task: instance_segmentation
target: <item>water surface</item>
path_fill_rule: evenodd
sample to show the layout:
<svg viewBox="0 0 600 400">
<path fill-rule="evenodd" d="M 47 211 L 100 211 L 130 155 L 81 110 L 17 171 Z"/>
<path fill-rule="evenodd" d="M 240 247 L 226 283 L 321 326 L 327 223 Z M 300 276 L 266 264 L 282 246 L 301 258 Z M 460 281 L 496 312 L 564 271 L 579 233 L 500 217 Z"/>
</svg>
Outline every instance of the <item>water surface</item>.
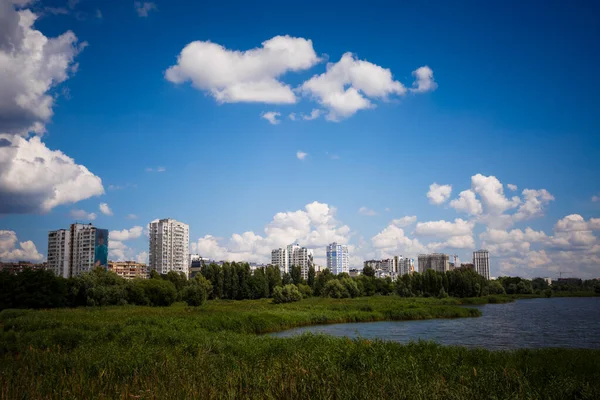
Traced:
<svg viewBox="0 0 600 400">
<path fill-rule="evenodd" d="M 307 332 L 328 334 L 334 336 L 357 337 L 389 340 L 404 343 L 421 339 L 434 341 L 444 345 L 456 345 L 500 350 L 522 348 L 559 347 L 600 349 L 600 297 L 592 298 L 560 298 L 520 300 L 510 303 L 479 306 L 469 306 L 481 310 L 483 316 L 476 318 L 442 319 L 415 321 L 394 321 L 322 325 L 302 327 L 272 334 L 277 337 L 289 337 Z"/>
</svg>

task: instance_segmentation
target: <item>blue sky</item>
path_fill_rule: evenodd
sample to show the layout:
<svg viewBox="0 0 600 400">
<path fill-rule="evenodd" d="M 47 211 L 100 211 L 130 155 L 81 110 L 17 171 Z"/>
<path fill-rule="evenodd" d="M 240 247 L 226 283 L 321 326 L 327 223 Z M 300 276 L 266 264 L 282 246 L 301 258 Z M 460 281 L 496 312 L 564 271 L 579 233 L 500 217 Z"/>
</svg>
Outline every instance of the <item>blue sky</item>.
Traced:
<svg viewBox="0 0 600 400">
<path fill-rule="evenodd" d="M 337 240 L 351 245 L 353 266 L 361 266 L 361 259 L 399 254 L 413 256 L 422 251 L 445 251 L 466 261 L 474 249 L 487 246 L 492 253 L 492 275 L 556 276 L 560 270 L 580 276 L 600 276 L 600 207 L 598 111 L 598 6 L 592 2 L 501 2 L 410 2 L 392 5 L 386 2 L 309 3 L 292 6 L 278 2 L 210 4 L 187 1 L 152 2 L 49 1 L 5 1 L 0 46 L 9 66 L 0 73 L 0 135 L 12 145 L 0 147 L 0 259 L 45 258 L 47 233 L 95 213 L 94 225 L 121 233 L 111 236 L 111 257 L 144 260 L 147 244 L 143 229 L 152 219 L 171 217 L 190 224 L 191 250 L 210 257 L 266 262 L 271 248 L 295 240 L 316 250 L 320 261 L 327 241 Z M 23 37 L 45 49 L 37 52 L 18 46 Z M 24 24 L 28 11 L 38 16 L 32 27 Z M 31 68 L 24 68 L 36 55 L 44 61 Z M 106 202 L 113 215 L 105 215 L 98 206 Z M 57 150 L 73 160 L 56 162 Z M 51 41 L 44 45 L 35 29 Z M 315 120 L 303 120 L 315 110 Z M 434 182 L 443 188 L 431 191 Z"/>
</svg>

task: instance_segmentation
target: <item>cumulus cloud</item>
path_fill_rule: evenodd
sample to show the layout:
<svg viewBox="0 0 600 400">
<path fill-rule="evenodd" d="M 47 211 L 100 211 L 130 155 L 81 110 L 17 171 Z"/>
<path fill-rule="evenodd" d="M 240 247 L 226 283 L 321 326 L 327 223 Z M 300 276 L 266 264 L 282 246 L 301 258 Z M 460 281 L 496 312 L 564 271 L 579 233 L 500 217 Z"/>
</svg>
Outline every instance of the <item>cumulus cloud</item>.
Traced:
<svg viewBox="0 0 600 400">
<path fill-rule="evenodd" d="M 554 200 L 554 197 L 545 189 L 536 190 L 526 189 L 522 191 L 524 202 L 519 207 L 513 217 L 515 221 L 519 221 L 537 218 L 543 216 L 544 208 L 549 202 Z"/>
<path fill-rule="evenodd" d="M 412 256 L 426 251 L 426 246 L 421 243 L 418 239 L 407 237 L 403 229 L 393 224 L 390 224 L 371 239 L 372 245 L 376 250 L 379 257 L 385 258 L 397 255 Z"/>
<path fill-rule="evenodd" d="M 274 37 L 262 43 L 262 47 L 242 51 L 228 49 L 218 44 L 207 41 L 194 41 L 185 46 L 179 55 L 177 64 L 168 68 L 165 74 L 166 79 L 177 84 L 190 81 L 194 87 L 208 93 L 221 103 L 254 102 L 277 104 L 296 103 L 296 97 L 290 86 L 277 79 L 285 73 L 306 70 L 321 61 L 313 49 L 312 40 L 287 36 Z"/>
<path fill-rule="evenodd" d="M 447 201 L 451 195 L 452 187 L 451 185 L 441 185 L 434 183 L 430 185 L 428 193 L 427 192 L 427 197 L 432 204 L 439 205 Z"/>
<path fill-rule="evenodd" d="M 386 99 L 392 95 L 402 95 L 406 94 L 406 88 L 399 82 L 393 79 L 391 71 L 370 62 L 358 59 L 351 53 L 345 53 L 337 63 L 328 63 L 326 72 L 312 77 L 301 85 L 300 91 L 315 98 L 321 105 L 329 110 L 327 119 L 335 121 L 348 117 L 360 110 L 371 108 L 375 106 L 370 99 Z"/>
<path fill-rule="evenodd" d="M 325 246 L 332 242 L 347 243 L 350 237 L 350 228 L 346 225 L 341 224 L 335 217 L 336 209 L 324 203 L 314 202 L 307 205 L 301 210 L 277 213 L 265 227 L 263 236 L 250 231 L 239 234 L 235 233 L 228 240 L 210 235 L 206 235 L 191 244 L 191 251 L 205 257 L 221 260 L 260 262 L 269 263 L 272 249 L 286 246 L 297 241 L 301 245 L 315 250 L 316 263 L 324 264 Z"/>
<path fill-rule="evenodd" d="M 143 232 L 143 228 L 140 226 L 135 226 L 130 229 L 114 230 L 109 232 L 109 237 L 111 241 L 125 241 L 139 238 Z"/>
<path fill-rule="evenodd" d="M 294 112 L 290 113 L 288 117 L 289 117 L 290 120 L 295 121 L 296 121 L 296 113 L 292 113 Z"/>
<path fill-rule="evenodd" d="M 417 221 L 417 217 L 415 216 L 406 216 L 399 219 L 393 219 L 392 224 L 398 227 L 405 227 L 409 226 L 413 224 Z M 388 211 L 388 209 L 385 210 Z"/>
<path fill-rule="evenodd" d="M 440 237 L 442 238 L 454 236 L 458 236 L 471 235 L 475 224 L 473 221 L 468 221 L 458 218 L 453 222 L 442 220 L 436 221 L 420 222 L 416 224 L 415 230 L 415 234 L 422 236 Z"/>
<path fill-rule="evenodd" d="M 91 221 L 95 220 L 97 216 L 95 213 L 91 212 L 89 213 L 84 210 L 78 209 L 74 209 L 70 211 L 70 216 L 76 220 L 80 221 L 83 220 L 87 220 Z"/>
<path fill-rule="evenodd" d="M 87 198 L 104 194 L 104 190 L 101 179 L 92 173 L 84 166 L 76 164 L 74 160 L 58 150 L 49 150 L 38 136 L 27 139 L 19 136 L 3 136 L 11 141 L 11 146 L 0 147 L 0 213 L 24 213 L 47 212 L 59 205 L 74 203 Z"/>
<path fill-rule="evenodd" d="M 377 215 L 377 212 L 373 210 L 363 206 L 364 207 L 360 207 L 358 211 L 360 215 L 361 214 L 367 216 L 373 216 Z"/>
<path fill-rule="evenodd" d="M 100 203 L 99 208 L 102 214 L 109 216 L 111 216 L 114 214 L 107 203 Z"/>
<path fill-rule="evenodd" d="M 147 2 L 135 1 L 134 4 L 134 8 L 139 17 L 148 17 L 150 11 L 156 11 L 157 7 L 155 3 L 151 2 Z"/>
<path fill-rule="evenodd" d="M 303 113 L 302 118 L 304 120 L 314 120 L 318 118 L 322 114 L 322 110 L 318 109 L 313 109 L 309 115 L 304 115 Z"/>
<path fill-rule="evenodd" d="M 472 188 L 481 198 L 482 202 L 488 213 L 498 215 L 509 209 L 517 207 L 520 203 L 519 197 L 515 196 L 509 199 L 504 195 L 502 183 L 494 176 L 485 176 L 481 174 L 477 174 L 472 177 Z"/>
<path fill-rule="evenodd" d="M 0 230 L 0 261 L 8 262 L 11 261 L 24 261 L 39 262 L 43 260 L 43 255 L 38 252 L 34 243 L 31 241 L 18 242 L 17 236 L 14 231 L 4 230 Z"/>
<path fill-rule="evenodd" d="M 437 88 L 437 84 L 434 79 L 433 75 L 433 71 L 427 66 L 422 66 L 411 73 L 415 78 L 413 86 L 410 90 L 415 93 L 424 93 L 428 92 L 433 91 Z"/>
<path fill-rule="evenodd" d="M 135 214 L 128 214 L 126 217 L 126 219 L 136 219 L 139 217 Z"/>
<path fill-rule="evenodd" d="M 144 264 L 148 264 L 148 252 L 143 251 L 143 252 L 138 253 L 135 258 L 136 262 Z"/>
<path fill-rule="evenodd" d="M 271 111 L 267 112 L 265 112 L 261 114 L 261 118 L 267 120 L 270 124 L 275 125 L 279 124 L 281 121 L 277 118 L 282 115 L 280 114 L 282 113 Z"/>
<path fill-rule="evenodd" d="M 471 215 L 480 215 L 483 211 L 481 203 L 476 197 L 475 193 L 471 190 L 466 190 L 459 193 L 459 198 L 451 201 L 449 205 L 458 211 L 467 213 Z"/>
<path fill-rule="evenodd" d="M 514 191 L 518 190 L 518 189 L 517 185 L 511 184 L 507 184 L 507 188 L 512 191 Z"/>
<path fill-rule="evenodd" d="M 304 160 L 308 155 L 308 153 L 300 151 L 297 151 L 296 156 L 299 160 Z"/>
</svg>

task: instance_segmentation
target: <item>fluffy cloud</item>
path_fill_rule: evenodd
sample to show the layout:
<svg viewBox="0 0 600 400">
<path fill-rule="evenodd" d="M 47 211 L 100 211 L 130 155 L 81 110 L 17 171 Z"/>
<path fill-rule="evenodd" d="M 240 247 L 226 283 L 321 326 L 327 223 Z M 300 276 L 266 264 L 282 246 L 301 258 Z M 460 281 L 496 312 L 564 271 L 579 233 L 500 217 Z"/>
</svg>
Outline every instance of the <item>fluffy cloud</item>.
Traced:
<svg viewBox="0 0 600 400">
<path fill-rule="evenodd" d="M 416 78 L 410 91 L 416 93 L 423 93 L 433 91 L 437 88 L 437 84 L 434 79 L 433 75 L 433 71 L 427 66 L 423 66 L 413 71 L 412 75 Z"/>
<path fill-rule="evenodd" d="M 116 230 L 110 231 L 109 236 L 111 241 L 125 241 L 138 238 L 142 235 L 143 229 L 141 226 L 135 226 L 130 229 L 125 229 L 120 231 Z"/>
<path fill-rule="evenodd" d="M 157 10 L 157 7 L 155 3 L 151 2 L 147 2 L 135 1 L 134 4 L 134 8 L 139 17 L 148 17 L 150 11 Z"/>
<path fill-rule="evenodd" d="M 475 224 L 473 221 L 466 221 L 459 218 L 453 222 L 442 220 L 436 221 L 422 222 L 416 223 L 415 234 L 421 236 L 439 237 L 443 238 L 455 236 L 471 235 Z"/>
<path fill-rule="evenodd" d="M 476 197 L 475 193 L 471 190 L 466 190 L 459 193 L 459 198 L 451 201 L 449 205 L 458 211 L 467 213 L 471 215 L 478 215 L 482 213 L 483 209 L 480 201 Z"/>
<path fill-rule="evenodd" d="M 76 220 L 80 221 L 83 220 L 87 220 L 92 221 L 96 219 L 97 215 L 93 212 L 89 213 L 83 210 L 79 209 L 74 209 L 70 211 L 70 216 Z"/>
<path fill-rule="evenodd" d="M 135 258 L 136 262 L 146 264 L 148 263 L 148 252 L 146 252 L 144 251 L 137 254 Z"/>
<path fill-rule="evenodd" d="M 393 219 L 392 224 L 398 227 L 405 227 L 409 226 L 413 224 L 417 221 L 417 217 L 415 216 L 406 216 L 399 219 Z M 388 211 L 388 209 L 385 210 Z"/>
<path fill-rule="evenodd" d="M 511 184 L 507 184 L 507 188 L 512 191 L 514 191 L 518 190 L 518 189 L 517 185 Z"/>
<path fill-rule="evenodd" d="M 367 216 L 374 216 L 378 213 L 373 210 L 363 206 L 364 207 L 360 207 L 358 211 L 360 215 L 361 214 Z"/>
<path fill-rule="evenodd" d="M 48 38 L 32 27 L 37 17 L 29 10 L 16 11 L 10 2 L 2 1 L 0 5 L 0 133 L 25 135 L 31 132 L 44 133 L 46 124 L 53 114 L 54 97 L 48 91 L 66 80 L 77 67 L 73 60 L 86 43 L 79 44 L 76 36 L 70 30 L 55 38 Z"/>
<path fill-rule="evenodd" d="M 18 242 L 16 233 L 14 231 L 4 230 L 0 230 L 0 261 L 26 261 L 39 262 L 43 260 L 43 255 L 38 252 L 35 245 L 32 241 Z"/>
<path fill-rule="evenodd" d="M 320 61 L 315 52 L 311 40 L 286 36 L 274 37 L 262 43 L 262 47 L 243 51 L 231 50 L 210 41 L 194 41 L 185 46 L 178 57 L 177 64 L 167 69 L 165 76 L 167 80 L 177 84 L 190 80 L 197 89 L 209 92 L 219 103 L 251 102 L 274 103 L 296 103 L 296 97 L 290 86 L 277 79 L 286 72 L 306 70 Z"/>
<path fill-rule="evenodd" d="M 323 112 L 319 109 L 313 109 L 309 115 L 302 115 L 303 120 L 314 120 L 318 118 L 322 113 Z"/>
<path fill-rule="evenodd" d="M 373 246 L 376 250 L 378 257 L 386 258 L 396 255 L 412 256 L 426 251 L 426 247 L 416 239 L 407 237 L 403 229 L 393 224 L 390 224 L 371 239 Z"/>
<path fill-rule="evenodd" d="M 441 204 L 447 201 L 451 195 L 452 187 L 451 185 L 440 185 L 436 183 L 430 184 L 429 190 L 426 197 L 430 200 L 430 203 L 437 205 Z"/>
<path fill-rule="evenodd" d="M 100 203 L 99 208 L 102 214 L 109 216 L 111 216 L 114 214 L 107 203 Z"/>
<path fill-rule="evenodd" d="M 265 112 L 261 114 L 261 118 L 265 119 L 265 120 L 269 121 L 270 124 L 275 125 L 279 124 L 281 121 L 277 118 L 282 115 L 280 114 L 282 113 L 271 111 L 267 112 Z"/>
<path fill-rule="evenodd" d="M 332 242 L 347 243 L 350 236 L 350 228 L 335 219 L 336 209 L 324 203 L 314 202 L 307 205 L 301 210 L 277 213 L 269 224 L 264 228 L 264 235 L 260 235 L 250 231 L 239 234 L 234 234 L 227 240 L 210 235 L 206 235 L 195 242 L 191 244 L 191 251 L 205 257 L 222 260 L 261 262 L 270 263 L 270 254 L 272 249 L 286 246 L 297 241 L 301 245 L 315 250 L 316 262 L 322 264 L 326 245 Z"/>
<path fill-rule="evenodd" d="M 481 198 L 482 202 L 486 209 L 486 212 L 496 215 L 500 214 L 509 209 L 517 207 L 520 203 L 519 197 L 515 196 L 509 199 L 504 195 L 502 183 L 494 176 L 485 176 L 481 174 L 478 174 L 472 177 L 472 188 Z"/>
<path fill-rule="evenodd" d="M 104 194 L 104 190 L 101 179 L 92 173 L 84 166 L 76 164 L 74 160 L 57 150 L 49 150 L 38 136 L 27 139 L 17 136 L 3 136 L 11 142 L 10 146 L 0 147 L 0 213 L 24 213 L 47 212 L 59 205 L 74 203 L 87 198 Z"/>
<path fill-rule="evenodd" d="M 387 99 L 391 95 L 402 95 L 406 94 L 406 89 L 400 82 L 393 80 L 391 71 L 364 60 L 359 60 L 351 53 L 345 53 L 337 63 L 328 63 L 326 73 L 314 76 L 302 84 L 300 90 L 304 93 L 314 97 L 320 104 L 329 110 L 328 119 L 335 121 L 352 115 L 360 110 L 375 107 L 369 98 Z"/>
<path fill-rule="evenodd" d="M 300 151 L 297 151 L 296 156 L 299 160 L 304 160 L 308 155 L 308 153 Z"/>
</svg>

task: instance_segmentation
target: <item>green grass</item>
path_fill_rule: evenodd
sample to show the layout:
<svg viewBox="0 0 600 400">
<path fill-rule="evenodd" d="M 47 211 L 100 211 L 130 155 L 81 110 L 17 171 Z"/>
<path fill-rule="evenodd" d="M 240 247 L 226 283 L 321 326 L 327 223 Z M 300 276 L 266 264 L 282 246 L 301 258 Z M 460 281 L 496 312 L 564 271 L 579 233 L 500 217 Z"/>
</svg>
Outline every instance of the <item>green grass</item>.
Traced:
<svg viewBox="0 0 600 400">
<path fill-rule="evenodd" d="M 314 398 L 496 399 L 587 399 L 600 398 L 600 351 L 555 349 L 496 352 L 449 347 L 423 342 L 404 345 L 379 341 L 355 340 L 308 334 L 293 338 L 281 339 L 259 334 L 305 325 L 323 323 L 465 317 L 477 317 L 480 311 L 455 305 L 471 300 L 404 299 L 390 296 L 339 300 L 314 298 L 291 304 L 275 305 L 266 300 L 248 301 L 212 301 L 196 309 L 179 304 L 169 308 L 119 307 L 67 309 L 36 311 L 6 310 L 0 314 L 0 399 L 104 399 L 265 398 L 281 399 Z"/>
</svg>

